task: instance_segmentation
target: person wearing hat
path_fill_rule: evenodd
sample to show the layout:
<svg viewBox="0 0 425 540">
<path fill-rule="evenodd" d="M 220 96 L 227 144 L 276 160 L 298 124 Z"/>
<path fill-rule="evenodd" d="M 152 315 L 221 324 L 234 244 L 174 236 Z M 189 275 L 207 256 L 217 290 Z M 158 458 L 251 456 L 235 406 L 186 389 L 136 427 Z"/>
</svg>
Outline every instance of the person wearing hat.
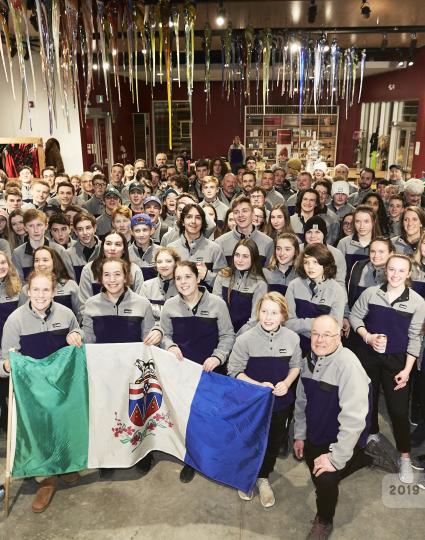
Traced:
<svg viewBox="0 0 425 540">
<path fill-rule="evenodd" d="M 170 187 L 166 189 L 162 197 L 163 205 L 161 213 L 161 218 L 162 222 L 169 227 L 174 227 L 176 222 L 176 204 L 178 193 L 175 189 Z"/>
<path fill-rule="evenodd" d="M 400 165 L 396 164 L 392 164 L 389 168 L 388 175 L 388 179 L 391 185 L 396 185 L 398 188 L 398 193 L 400 193 L 404 190 L 405 186 L 405 182 L 402 177 L 402 169 Z"/>
<path fill-rule="evenodd" d="M 323 180 L 328 172 L 328 168 L 325 162 L 318 162 L 313 165 L 313 177 L 315 181 Z"/>
<path fill-rule="evenodd" d="M 121 195 L 119 191 L 115 189 L 112 185 L 108 185 L 103 195 L 103 198 L 105 207 L 103 212 L 96 220 L 96 228 L 98 237 L 101 239 L 112 229 L 112 211 L 121 204 Z"/>
<path fill-rule="evenodd" d="M 159 246 L 153 242 L 151 237 L 154 227 L 151 219 L 149 215 L 145 213 L 140 213 L 133 216 L 131 220 L 131 228 L 134 241 L 129 247 L 129 256 L 131 262 L 137 264 L 142 271 L 144 280 L 149 280 L 155 278 L 157 274 L 155 267 L 155 255 L 159 248 Z"/>
<path fill-rule="evenodd" d="M 346 272 L 347 272 L 345 259 L 341 251 L 327 243 L 327 239 L 328 231 L 326 223 L 320 215 L 316 215 L 306 221 L 304 225 L 304 234 L 305 244 L 300 246 L 301 252 L 305 245 L 324 244 L 333 255 L 337 269 L 335 279 L 338 282 L 345 288 Z"/>
<path fill-rule="evenodd" d="M 349 187 L 349 193 L 350 195 L 358 191 L 358 187 L 356 185 L 349 181 L 349 168 L 346 164 L 342 163 L 340 163 L 335 166 L 334 171 L 334 181 L 339 180 L 343 180 L 347 182 Z"/>
<path fill-rule="evenodd" d="M 348 203 L 349 191 L 349 186 L 347 182 L 343 180 L 338 180 L 333 182 L 332 187 L 331 194 L 332 200 L 327 206 L 335 213 L 340 220 L 350 213 L 355 211 L 355 207 Z"/>
<path fill-rule="evenodd" d="M 128 195 L 130 203 L 128 205 L 131 211 L 133 216 L 137 214 L 143 213 L 143 204 L 145 196 L 145 190 L 143 185 L 137 181 L 132 181 L 128 186 Z"/>
<path fill-rule="evenodd" d="M 162 238 L 169 228 L 165 223 L 163 223 L 160 217 L 162 208 L 161 202 L 159 198 L 155 196 L 149 196 L 144 201 L 144 211 L 150 218 L 153 226 L 155 230 L 152 235 L 152 239 L 155 244 L 160 244 Z"/>
<path fill-rule="evenodd" d="M 287 165 L 287 172 L 286 179 L 290 182 L 291 188 L 292 189 L 296 189 L 296 185 L 297 178 L 302 168 L 302 163 L 300 159 L 296 158 L 292 158 L 288 160 Z"/>
</svg>

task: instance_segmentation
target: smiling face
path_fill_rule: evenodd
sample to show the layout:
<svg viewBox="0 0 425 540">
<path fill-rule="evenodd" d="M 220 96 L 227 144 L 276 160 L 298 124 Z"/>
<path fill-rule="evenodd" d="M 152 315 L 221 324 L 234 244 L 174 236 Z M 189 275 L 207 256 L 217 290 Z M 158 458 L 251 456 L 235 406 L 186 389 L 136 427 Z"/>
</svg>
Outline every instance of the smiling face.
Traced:
<svg viewBox="0 0 425 540">
<path fill-rule="evenodd" d="M 58 188 L 57 196 L 62 206 L 67 206 L 71 204 L 73 199 L 74 195 L 72 188 L 66 186 L 62 186 Z"/>
<path fill-rule="evenodd" d="M 256 184 L 256 182 L 255 177 L 251 174 L 249 174 L 245 173 L 242 178 L 242 187 L 243 191 L 247 194 L 250 194 L 254 188 Z"/>
<path fill-rule="evenodd" d="M 124 292 L 126 279 L 124 271 L 121 263 L 117 261 L 110 261 L 103 264 L 102 276 L 101 280 L 102 284 L 108 293 L 116 297 L 121 295 Z"/>
<path fill-rule="evenodd" d="M 305 233 L 305 240 L 307 244 L 322 244 L 324 241 L 324 235 L 322 231 L 318 229 L 312 228 Z"/>
<path fill-rule="evenodd" d="M 45 202 L 49 196 L 49 188 L 39 183 L 35 183 L 32 188 L 33 200 L 34 203 L 39 206 L 45 203 Z"/>
<path fill-rule="evenodd" d="M 75 229 L 76 233 L 79 240 L 83 245 L 88 245 L 92 242 L 95 232 L 95 228 L 89 220 L 82 220 L 77 223 Z"/>
<path fill-rule="evenodd" d="M 300 206 L 302 211 L 308 214 L 314 212 L 317 202 L 317 196 L 313 193 L 308 192 L 303 195 L 302 198 Z"/>
<path fill-rule="evenodd" d="M 318 356 L 326 356 L 334 352 L 338 347 L 341 341 L 340 330 L 335 320 L 330 317 L 320 317 L 313 320 L 311 335 L 311 347 L 313 352 Z"/>
<path fill-rule="evenodd" d="M 402 201 L 397 199 L 391 199 L 389 203 L 388 211 L 390 218 L 394 220 L 398 220 L 403 212 L 404 206 Z"/>
<path fill-rule="evenodd" d="M 343 218 L 342 226 L 343 230 L 343 231 L 346 236 L 349 236 L 353 234 L 353 217 L 352 215 L 348 215 Z"/>
<path fill-rule="evenodd" d="M 104 244 L 104 254 L 105 258 L 121 258 L 124 252 L 124 247 L 122 239 L 119 235 L 115 233 L 111 233 L 105 237 Z"/>
<path fill-rule="evenodd" d="M 37 251 L 34 257 L 34 269 L 40 271 L 49 272 L 53 272 L 53 260 L 51 254 L 48 250 L 42 249 Z"/>
<path fill-rule="evenodd" d="M 290 264 L 294 261 L 295 255 L 295 249 L 291 241 L 287 239 L 278 239 L 276 245 L 275 254 L 277 261 L 280 265 L 286 265 Z"/>
<path fill-rule="evenodd" d="M 32 279 L 29 285 L 28 292 L 28 296 L 31 302 L 32 307 L 39 313 L 44 313 L 48 308 L 53 300 L 55 290 L 53 286 L 52 282 L 49 278 L 42 276 L 37 276 Z"/>
<path fill-rule="evenodd" d="M 244 203 L 239 204 L 233 209 L 233 213 L 236 225 L 242 229 L 248 228 L 252 223 L 253 210 L 249 204 L 244 202 Z"/>
<path fill-rule="evenodd" d="M 142 246 L 143 246 L 147 245 L 150 241 L 151 234 L 152 232 L 152 228 L 148 225 L 144 224 L 140 224 L 133 227 L 132 232 L 137 245 Z"/>
<path fill-rule="evenodd" d="M 145 213 L 149 215 L 153 223 L 157 223 L 160 215 L 161 210 L 161 206 L 159 205 L 155 202 L 151 202 L 144 206 L 144 209 Z"/>
<path fill-rule="evenodd" d="M 193 295 L 198 289 L 199 279 L 193 272 L 191 268 L 187 266 L 178 266 L 175 271 L 174 275 L 176 287 L 179 293 L 184 297 L 189 297 Z"/>
<path fill-rule="evenodd" d="M 234 264 L 237 270 L 242 271 L 248 270 L 251 268 L 252 262 L 251 254 L 249 250 L 246 246 L 238 246 L 234 254 Z"/>
<path fill-rule="evenodd" d="M 174 270 L 176 263 L 173 257 L 170 253 L 164 251 L 159 254 L 156 258 L 156 269 L 162 278 L 166 279 L 170 279 L 173 275 Z"/>
<path fill-rule="evenodd" d="M 253 219 L 252 223 L 257 227 L 260 227 L 264 222 L 264 218 L 263 211 L 258 207 L 254 207 L 253 214 Z"/>
<path fill-rule="evenodd" d="M 193 236 L 199 236 L 201 231 L 202 225 L 202 218 L 197 208 L 191 208 L 184 218 L 184 231 Z"/>
<path fill-rule="evenodd" d="M 406 232 L 407 236 L 414 238 L 419 236 L 421 232 L 421 223 L 419 218 L 417 214 L 413 211 L 407 210 L 404 215 L 403 222 L 403 227 Z"/>
<path fill-rule="evenodd" d="M 9 265 L 7 260 L 5 256 L 1 251 L 0 254 L 0 280 L 3 280 L 7 275 L 9 271 Z"/>
<path fill-rule="evenodd" d="M 364 203 L 372 208 L 375 214 L 376 216 L 379 210 L 379 202 L 378 198 L 374 196 L 371 196 L 366 199 L 368 200 L 364 202 Z"/>
<path fill-rule="evenodd" d="M 384 267 L 390 255 L 389 249 L 386 243 L 381 241 L 375 241 L 371 243 L 369 253 L 370 260 L 375 267 L 379 268 Z"/>
<path fill-rule="evenodd" d="M 281 310 L 280 306 L 275 302 L 269 299 L 265 299 L 262 303 L 259 312 L 259 321 L 263 329 L 268 332 L 277 331 L 280 326 L 284 323 L 285 319 Z"/>
<path fill-rule="evenodd" d="M 386 274 L 389 285 L 393 288 L 404 287 L 408 278 L 409 278 L 411 274 L 409 262 L 405 259 L 397 257 L 391 257 L 388 262 L 386 268 Z"/>
</svg>

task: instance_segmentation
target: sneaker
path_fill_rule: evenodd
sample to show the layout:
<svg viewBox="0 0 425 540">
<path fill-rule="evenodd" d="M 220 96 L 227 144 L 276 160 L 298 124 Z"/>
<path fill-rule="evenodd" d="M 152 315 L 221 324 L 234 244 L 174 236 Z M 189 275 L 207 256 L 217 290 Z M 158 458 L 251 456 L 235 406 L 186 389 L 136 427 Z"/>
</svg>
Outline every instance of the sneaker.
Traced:
<svg viewBox="0 0 425 540">
<path fill-rule="evenodd" d="M 256 483 L 259 490 L 259 495 L 262 506 L 266 508 L 271 507 L 275 504 L 275 498 L 274 493 L 268 479 L 266 478 L 258 478 Z"/>
<path fill-rule="evenodd" d="M 330 536 L 332 532 L 333 528 L 333 524 L 328 522 L 321 521 L 317 514 L 315 518 L 312 522 L 312 528 L 307 536 L 307 540 L 327 540 Z"/>
<path fill-rule="evenodd" d="M 379 437 L 377 441 L 373 439 L 365 446 L 365 454 L 373 458 L 373 466 L 390 473 L 397 473 L 399 469 L 398 464 L 399 455 L 395 448 L 384 438 Z"/>
<path fill-rule="evenodd" d="M 421 471 L 425 470 L 425 463 L 424 456 L 417 456 L 415 457 L 411 457 L 411 462 L 412 468 L 416 470 Z"/>
<path fill-rule="evenodd" d="M 254 495 L 253 491 L 251 491 L 248 493 L 246 493 L 240 490 L 237 490 L 239 498 L 245 501 L 250 501 L 252 500 Z"/>
<path fill-rule="evenodd" d="M 152 465 L 153 458 L 151 453 L 149 453 L 135 465 L 141 477 L 145 476 L 150 470 Z"/>
<path fill-rule="evenodd" d="M 180 481 L 183 483 L 188 483 L 192 481 L 194 477 L 195 473 L 195 470 L 191 467 L 185 464 L 180 473 Z"/>
<path fill-rule="evenodd" d="M 414 480 L 414 475 L 412 465 L 410 458 L 400 458 L 399 463 L 399 478 L 402 483 L 408 484 L 412 484 Z"/>
</svg>

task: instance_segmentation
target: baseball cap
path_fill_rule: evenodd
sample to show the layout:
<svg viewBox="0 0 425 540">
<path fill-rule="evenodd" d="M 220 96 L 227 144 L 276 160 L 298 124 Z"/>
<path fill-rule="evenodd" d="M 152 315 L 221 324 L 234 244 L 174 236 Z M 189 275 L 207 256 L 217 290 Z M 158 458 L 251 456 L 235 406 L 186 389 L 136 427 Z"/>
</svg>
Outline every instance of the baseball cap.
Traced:
<svg viewBox="0 0 425 540">
<path fill-rule="evenodd" d="M 347 182 L 343 181 L 335 181 L 332 185 L 331 196 L 336 195 L 334 194 L 340 193 L 344 194 L 348 196 L 349 194 L 349 187 Z"/>
<path fill-rule="evenodd" d="M 164 192 L 163 197 L 164 200 L 169 194 L 173 193 L 177 196 L 178 196 L 178 192 L 174 189 L 173 188 L 169 188 Z"/>
<path fill-rule="evenodd" d="M 150 196 L 145 199 L 143 204 L 145 208 L 149 203 L 153 202 L 157 204 L 161 207 L 162 206 L 161 202 L 159 198 L 155 196 Z"/>
<path fill-rule="evenodd" d="M 122 200 L 122 197 L 120 192 L 115 188 L 111 185 L 108 185 L 103 195 L 103 198 L 107 198 L 109 196 L 115 196 Z"/>
<path fill-rule="evenodd" d="M 389 170 L 394 169 L 400 170 L 401 171 L 402 169 L 400 165 L 396 164 L 393 164 L 389 166 Z"/>
<path fill-rule="evenodd" d="M 142 193 L 145 191 L 143 185 L 138 182 L 131 182 L 129 185 L 128 191 L 130 194 L 130 192 L 138 190 L 139 191 Z"/>
<path fill-rule="evenodd" d="M 131 219 L 131 226 L 132 228 L 138 225 L 146 225 L 153 228 L 153 224 L 151 219 L 149 215 L 142 213 L 134 215 Z"/>
</svg>

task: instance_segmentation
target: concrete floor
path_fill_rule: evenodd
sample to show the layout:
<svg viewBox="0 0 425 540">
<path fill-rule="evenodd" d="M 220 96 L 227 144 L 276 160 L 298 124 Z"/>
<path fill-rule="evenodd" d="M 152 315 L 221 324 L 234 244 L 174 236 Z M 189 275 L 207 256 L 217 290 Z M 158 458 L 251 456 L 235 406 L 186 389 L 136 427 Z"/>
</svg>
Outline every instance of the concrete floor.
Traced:
<svg viewBox="0 0 425 540">
<path fill-rule="evenodd" d="M 0 540 L 70 539 L 111 540 L 153 538 L 157 540 L 207 540 L 304 539 L 310 528 L 310 521 L 315 515 L 315 499 L 312 485 L 306 465 L 295 461 L 292 457 L 278 460 L 274 474 L 271 478 L 277 501 L 273 508 L 263 509 L 257 496 L 250 502 L 240 501 L 235 490 L 214 483 L 199 475 L 188 485 L 180 484 L 178 477 L 181 465 L 159 454 L 154 467 L 144 479 L 139 477 L 136 470 L 117 470 L 112 481 L 99 481 L 97 471 L 87 471 L 78 487 L 63 487 L 57 492 L 50 507 L 42 514 L 36 515 L 31 512 L 31 502 L 37 486 L 33 480 L 15 480 L 12 484 L 12 508 L 7 520 L 0 513 Z M 368 539 L 373 540 L 397 540 L 403 538 L 414 540 L 424 538 L 424 507 L 420 509 L 392 509 L 385 507 L 382 501 L 382 481 L 384 473 L 375 469 L 363 469 L 340 484 L 340 495 L 332 538 L 348 540 Z M 4 441 L 0 441 L 0 470 L 4 470 Z M 383 429 L 388 435 L 388 425 Z"/>
</svg>

